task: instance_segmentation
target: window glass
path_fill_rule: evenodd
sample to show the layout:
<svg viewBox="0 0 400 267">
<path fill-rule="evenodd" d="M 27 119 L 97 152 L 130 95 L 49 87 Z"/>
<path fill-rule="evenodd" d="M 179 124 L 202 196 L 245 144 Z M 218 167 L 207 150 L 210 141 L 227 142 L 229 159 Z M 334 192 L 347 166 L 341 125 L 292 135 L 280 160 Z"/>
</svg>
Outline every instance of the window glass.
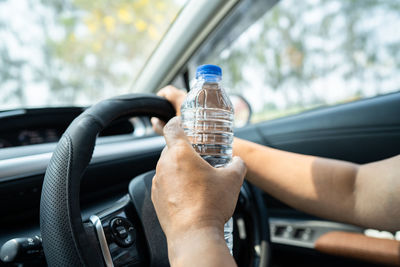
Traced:
<svg viewBox="0 0 400 267">
<path fill-rule="evenodd" d="M 348 0 L 344 1 L 334 0 L 282 0 L 255 22 L 233 42 L 221 51 L 210 52 L 207 59 L 200 63 L 220 64 L 224 73 L 224 81 L 229 92 L 242 94 L 252 105 L 253 113 L 252 121 L 256 122 L 275 118 L 322 106 L 332 105 L 399 91 L 400 79 L 400 33 L 400 2 L 396 0 L 372 0 L 364 1 Z"/>
<path fill-rule="evenodd" d="M 185 4 L 186 0 L 57 0 L 1 0 L 0 5 L 0 109 L 6 109 L 37 106 L 88 105 L 108 97 L 129 92 L 136 76 Z"/>
</svg>

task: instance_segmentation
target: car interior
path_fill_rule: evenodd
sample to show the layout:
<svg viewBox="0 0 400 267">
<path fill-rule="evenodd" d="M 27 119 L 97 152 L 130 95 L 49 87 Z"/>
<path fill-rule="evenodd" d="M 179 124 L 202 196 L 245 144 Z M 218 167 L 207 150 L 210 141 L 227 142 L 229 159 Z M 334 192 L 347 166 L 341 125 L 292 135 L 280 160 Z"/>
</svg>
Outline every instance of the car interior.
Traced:
<svg viewBox="0 0 400 267">
<path fill-rule="evenodd" d="M 224 0 L 116 1 L 112 5 L 106 1 L 66 1 L 62 3 L 45 3 L 41 1 L 29 1 L 24 10 L 64 24 L 65 34 L 58 34 L 56 24 L 48 24 L 49 36 L 54 33 L 56 39 L 46 39 L 45 44 L 55 49 L 43 51 L 44 65 L 50 53 L 57 55 L 54 65 L 38 68 L 59 77 L 45 84 L 55 91 L 38 89 L 44 82 L 31 78 L 32 85 L 17 82 L 17 76 L 25 77 L 29 72 L 18 56 L 38 52 L 33 49 L 18 53 L 24 42 L 33 43 L 35 32 L 22 31 L 28 39 L 21 38 L 19 45 L 7 40 L 14 24 L 7 10 L 22 10 L 19 1 L 0 1 L 0 73 L 0 107 L 0 205 L 2 212 L 0 219 L 0 266 L 57 266 L 58 261 L 69 266 L 169 266 L 166 240 L 157 218 L 151 199 L 151 183 L 165 140 L 153 131 L 150 117 L 157 117 L 167 122 L 177 113 L 168 101 L 155 95 L 159 89 L 170 84 L 183 90 L 190 91 L 196 67 L 208 63 L 222 66 L 224 83 L 235 107 L 235 136 L 263 145 L 287 151 L 348 161 L 363 164 L 388 158 L 400 154 L 400 36 L 396 33 L 400 22 L 400 5 L 396 0 L 370 1 L 308 0 L 301 3 L 294 0 Z M 234 215 L 234 237 L 233 256 L 239 266 L 400 266 L 400 232 L 386 232 L 319 218 L 290 207 L 245 181 L 242 187 Z M 101 17 L 103 32 L 99 41 L 105 52 L 82 54 L 85 49 L 99 49 L 95 42 L 87 36 L 94 33 L 91 18 Z M 151 17 L 164 28 L 154 29 L 144 23 Z M 130 7 L 144 16 L 137 22 L 129 13 Z M 77 14 L 78 21 L 67 20 L 68 14 Z M 129 45 L 135 54 L 116 42 Z M 139 33 L 134 38 L 128 33 L 135 30 Z M 113 9 L 119 22 L 112 20 Z M 22 68 L 21 72 L 12 72 L 14 68 Z M 18 83 L 16 91 L 9 88 Z M 114 83 L 114 76 L 122 79 Z M 105 53 L 116 53 L 115 58 Z M 168 17 L 156 16 L 169 13 Z"/>
</svg>

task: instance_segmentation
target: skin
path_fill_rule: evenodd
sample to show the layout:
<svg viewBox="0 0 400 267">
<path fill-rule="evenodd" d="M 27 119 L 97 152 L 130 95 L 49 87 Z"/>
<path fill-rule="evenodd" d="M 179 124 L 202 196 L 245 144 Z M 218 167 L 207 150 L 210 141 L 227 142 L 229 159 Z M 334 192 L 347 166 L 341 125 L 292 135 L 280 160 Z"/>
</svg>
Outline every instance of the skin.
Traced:
<svg viewBox="0 0 400 267">
<path fill-rule="evenodd" d="M 166 145 L 157 164 L 156 171 L 152 186 L 152 198 L 159 221 L 167 239 L 169 260 L 172 266 L 234 266 L 235 263 L 225 243 L 223 232 L 224 224 L 233 214 L 240 190 L 246 172 L 246 168 L 241 158 L 235 157 L 229 165 L 224 168 L 214 168 L 201 158 L 193 149 L 181 127 L 179 117 L 175 117 L 168 122 L 163 131 L 167 146 Z"/>
<path fill-rule="evenodd" d="M 247 165 L 248 169 L 246 179 L 274 197 L 299 210 L 327 219 L 358 225 L 364 227 L 392 231 L 400 230 L 400 167 L 400 156 L 395 157 L 372 163 L 361 165 L 343 161 L 304 155 L 283 151 L 263 146 L 240 139 L 234 139 L 234 154 L 241 156 Z"/>
<path fill-rule="evenodd" d="M 241 156 L 247 167 L 246 179 L 271 195 L 297 209 L 320 217 L 353 224 L 365 227 L 391 231 L 399 231 L 400 221 L 400 155 L 384 160 L 362 165 L 343 161 L 298 154 L 274 149 L 237 138 L 235 137 L 233 147 L 235 156 Z M 224 208 L 215 202 L 205 202 L 200 206 L 185 205 L 185 213 L 190 214 L 195 211 L 196 216 L 192 216 L 185 221 L 189 228 L 171 222 L 165 229 L 161 222 L 168 240 L 168 246 L 171 264 L 175 266 L 174 262 L 182 263 L 186 257 L 188 261 L 197 256 L 199 261 L 190 261 L 191 266 L 207 266 L 220 265 L 229 266 L 227 258 L 231 256 L 218 250 L 218 254 L 213 254 L 217 247 L 223 250 L 221 246 L 225 246 L 223 239 L 223 223 L 220 214 Z M 172 184 L 165 184 L 157 190 L 157 198 L 170 199 L 179 198 L 179 205 L 184 205 L 183 202 L 196 203 L 210 194 L 217 196 L 219 201 L 236 203 L 237 198 L 229 198 L 220 192 L 239 192 L 240 184 L 228 182 L 219 176 L 215 179 L 216 173 L 199 162 L 205 163 L 200 157 L 186 156 L 177 161 L 172 153 L 166 156 L 164 152 L 160 159 L 162 165 L 157 165 L 157 170 L 161 173 L 165 167 L 171 180 L 178 179 L 209 179 L 209 183 L 203 184 L 200 191 L 194 185 L 169 188 Z M 178 221 L 182 218 L 174 213 L 163 212 L 178 204 L 172 201 L 154 201 L 159 221 Z M 186 94 L 171 86 L 162 89 L 158 94 L 170 100 L 179 114 L 180 106 Z M 165 123 L 152 117 L 153 128 L 156 132 L 161 133 Z M 212 222 L 214 217 L 219 219 L 219 227 L 215 227 Z M 175 162 L 181 163 L 173 169 L 167 167 Z M 227 262 L 215 264 L 222 256 Z M 172 149 L 174 145 L 169 142 L 166 137 L 168 149 Z M 206 222 L 200 219 L 207 210 Z M 163 134 L 171 130 L 168 123 Z M 180 127 L 175 122 L 174 127 L 180 131 Z M 230 218 L 232 210 L 229 209 L 229 216 L 223 218 Z M 189 163 L 197 158 L 196 164 Z M 181 164 L 192 167 L 185 169 Z M 180 132 L 179 138 L 184 139 Z M 177 257 L 180 261 L 173 261 Z"/>
</svg>

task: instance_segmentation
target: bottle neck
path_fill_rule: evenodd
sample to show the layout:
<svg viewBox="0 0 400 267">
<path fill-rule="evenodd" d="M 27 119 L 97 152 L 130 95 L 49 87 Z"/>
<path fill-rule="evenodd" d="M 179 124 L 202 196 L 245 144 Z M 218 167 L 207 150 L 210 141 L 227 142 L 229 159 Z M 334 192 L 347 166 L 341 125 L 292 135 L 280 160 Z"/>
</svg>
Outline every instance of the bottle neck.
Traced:
<svg viewBox="0 0 400 267">
<path fill-rule="evenodd" d="M 196 77 L 198 81 L 202 81 L 206 83 L 219 83 L 221 81 L 222 77 L 220 75 L 210 74 L 202 74 Z"/>
</svg>

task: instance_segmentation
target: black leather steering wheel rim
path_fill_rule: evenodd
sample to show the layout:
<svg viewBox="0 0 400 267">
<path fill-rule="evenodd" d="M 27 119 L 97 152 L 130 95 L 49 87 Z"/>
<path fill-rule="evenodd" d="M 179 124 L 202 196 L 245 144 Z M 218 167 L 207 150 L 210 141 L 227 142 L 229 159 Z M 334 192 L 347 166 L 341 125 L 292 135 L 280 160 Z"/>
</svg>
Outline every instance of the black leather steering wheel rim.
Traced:
<svg viewBox="0 0 400 267">
<path fill-rule="evenodd" d="M 40 228 L 43 241 L 43 247 L 48 266 L 103 266 L 102 257 L 97 257 L 98 251 L 89 244 L 81 218 L 80 201 L 79 196 L 81 179 L 91 159 L 97 136 L 106 126 L 116 119 L 126 115 L 135 116 L 144 115 L 158 117 L 166 122 L 175 115 L 175 110 L 167 100 L 150 94 L 130 94 L 109 99 L 102 101 L 86 110 L 71 123 L 60 140 L 54 152 L 47 168 L 43 184 L 40 207 Z"/>
<path fill-rule="evenodd" d="M 43 183 L 40 207 L 40 228 L 43 241 L 43 248 L 48 266 L 105 266 L 99 246 L 94 246 L 89 240 L 90 232 L 86 232 L 88 228 L 84 227 L 81 216 L 79 193 L 80 193 L 80 181 L 91 159 L 97 136 L 103 129 L 113 121 L 124 116 L 138 116 L 142 115 L 158 117 L 166 122 L 175 115 L 175 110 L 167 100 L 150 94 L 131 94 L 117 97 L 102 101 L 88 109 L 75 119 L 67 129 L 60 140 L 54 152 L 47 169 Z M 261 246 L 259 259 L 255 262 L 255 266 L 267 266 L 269 257 L 269 230 L 266 211 L 260 194 L 255 194 L 258 215 L 256 219 L 259 223 L 259 239 L 254 241 Z M 156 266 L 160 263 L 168 264 L 167 254 L 162 254 L 160 250 L 156 251 L 161 254 L 153 261 L 152 266 Z M 152 206 L 150 193 L 147 189 L 148 206 Z M 130 195 L 137 209 L 140 205 L 135 203 L 130 185 Z M 152 219 L 158 222 L 154 211 Z M 147 190 L 139 190 L 143 196 Z M 160 235 L 163 235 L 161 228 L 158 224 Z"/>
</svg>

